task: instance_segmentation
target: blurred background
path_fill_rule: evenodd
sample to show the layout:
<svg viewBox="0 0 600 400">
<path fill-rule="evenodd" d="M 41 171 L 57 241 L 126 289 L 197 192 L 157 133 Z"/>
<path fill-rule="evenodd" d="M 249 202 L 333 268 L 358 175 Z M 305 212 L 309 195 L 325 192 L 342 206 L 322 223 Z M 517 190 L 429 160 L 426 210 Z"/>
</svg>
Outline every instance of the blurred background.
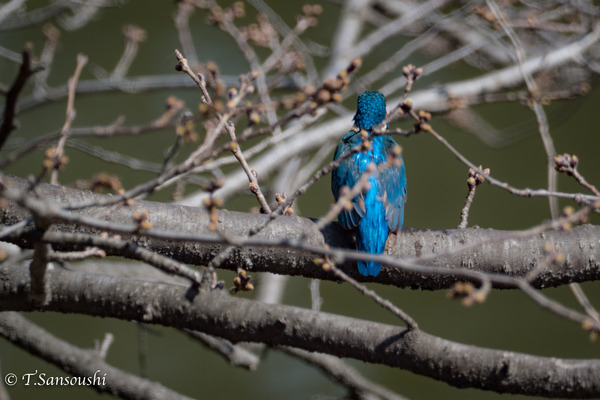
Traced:
<svg viewBox="0 0 600 400">
<path fill-rule="evenodd" d="M 142 335 L 136 324 L 123 321 L 48 313 L 29 313 L 24 315 L 64 340 L 81 347 L 90 347 L 108 331 L 116 336 L 106 361 L 119 368 L 139 374 L 139 347 L 145 347 L 149 378 L 195 398 L 230 398 L 242 394 L 246 398 L 327 399 L 345 397 L 346 391 L 308 364 L 276 351 L 268 351 L 255 372 L 231 368 L 223 359 L 176 330 L 150 325 Z M 65 16 L 22 27 L 11 27 L 8 21 L 0 21 L 0 82 L 7 88 L 17 74 L 19 64 L 14 59 L 28 42 L 37 56 L 44 46 L 43 26 L 50 22 L 60 29 L 60 40 L 47 82 L 51 88 L 64 85 L 75 69 L 77 53 L 84 53 L 89 60 L 80 80 L 93 80 L 111 72 L 124 50 L 123 26 L 134 23 L 148 34 L 126 76 L 184 76 L 175 71 L 174 49 L 182 47 L 172 18 L 178 7 L 175 1 L 109 1 L 82 27 L 65 24 Z M 600 358 L 600 347 L 578 326 L 541 309 L 523 294 L 513 290 L 493 291 L 485 303 L 467 308 L 458 301 L 448 299 L 445 292 L 427 292 L 372 285 L 377 292 L 410 314 L 424 331 L 458 342 L 537 355 L 570 358 Z M 547 188 L 547 159 L 533 111 L 523 102 L 499 102 L 471 108 L 486 125 L 469 130 L 459 128 L 443 115 L 433 114 L 432 126 L 474 163 L 489 168 L 494 176 L 518 188 Z M 467 192 L 467 168 L 429 134 L 421 134 L 398 138 L 406 165 L 408 185 L 405 226 L 424 229 L 456 229 Z M 181 98 L 192 113 L 198 110 L 200 91 L 190 83 L 178 87 L 130 92 L 115 90 L 78 94 L 75 99 L 76 117 L 73 128 L 108 126 L 124 115 L 126 126 L 151 122 L 163 113 L 168 96 Z M 575 154 L 580 158 L 579 170 L 591 184 L 600 184 L 600 167 L 597 105 L 600 99 L 595 76 L 586 77 L 591 89 L 584 95 L 552 102 L 545 107 L 556 152 Z M 551 219 L 547 198 L 520 198 L 489 184 L 478 188 L 468 225 L 505 230 L 523 229 Z M 494 393 L 457 388 L 400 370 L 347 360 L 367 377 L 408 398 L 491 399 L 503 397 Z M 207 11 L 196 10 L 189 22 L 199 61 L 216 63 L 224 76 L 235 78 L 251 69 L 231 36 L 205 23 Z M 66 99 L 35 104 L 30 84 L 20 98 L 26 106 L 18 113 L 18 129 L 13 132 L 0 156 L 5 157 L 35 138 L 60 132 L 65 117 Z M 67 147 L 69 163 L 60 176 L 61 184 L 74 185 L 102 171 L 118 176 L 126 190 L 153 177 L 157 172 L 131 168 L 75 147 Z M 176 140 L 174 128 L 108 139 L 85 137 L 77 141 L 160 166 L 165 152 Z M 322 282 L 323 311 L 394 324 L 400 322 L 345 284 Z M 315 66 L 320 72 L 327 64 L 327 51 L 338 26 L 344 2 L 322 1 L 318 23 L 300 37 L 322 57 L 314 56 Z M 12 372 L 19 376 L 36 370 L 60 377 L 67 374 L 2 340 L 0 344 L 0 369 L 3 375 Z M 26 387 L 20 384 L 8 389 L 12 399 L 72 399 L 109 397 L 85 388 Z M 324 215 L 332 204 L 328 176 L 311 187 L 295 205 L 295 215 L 314 218 Z M 461 60 L 416 81 L 413 92 L 480 75 L 486 71 Z M 413 38 L 402 34 L 394 36 L 365 56 L 358 76 L 384 62 Z M 444 55 L 444 48 L 425 47 L 376 81 L 368 89 L 379 89 L 400 75 L 403 64 L 424 65 Z M 283 302 L 310 308 L 309 279 L 294 277 L 287 284 Z M 4 170 L 20 177 L 40 174 L 44 148 L 33 151 Z M 291 27 L 303 4 L 269 1 L 265 3 Z M 258 206 L 255 197 L 247 190 L 227 200 L 225 208 L 247 212 Z M 324 118 L 347 113 L 347 131 L 352 125 L 351 115 L 360 87 L 352 87 L 337 110 L 330 111 Z M 571 307 L 580 308 L 567 286 L 543 291 Z M 559 191 L 584 192 L 570 177 L 558 176 Z M 600 306 L 600 292 L 597 282 L 582 285 L 593 304 Z M 254 20 L 258 12 L 246 3 L 246 16 L 239 21 L 240 26 Z M 33 11 L 54 2 L 28 0 L 23 7 Z M 448 13 L 475 2 L 451 2 L 444 11 Z M 336 140 L 329 142 L 330 152 L 321 165 L 333 158 L 333 148 L 346 131 L 340 131 Z M 171 201 L 171 192 L 159 192 L 150 198 L 159 201 Z M 196 146 L 187 142 L 181 154 L 189 154 Z M 231 273 L 219 272 L 219 278 L 231 282 Z M 411 127 L 411 123 L 399 122 L 391 127 Z M 560 206 L 573 205 L 570 201 L 559 201 Z M 221 169 L 226 175 L 235 165 Z M 278 181 L 276 175 L 264 185 Z M 224 8 L 233 2 L 219 2 Z"/>
</svg>

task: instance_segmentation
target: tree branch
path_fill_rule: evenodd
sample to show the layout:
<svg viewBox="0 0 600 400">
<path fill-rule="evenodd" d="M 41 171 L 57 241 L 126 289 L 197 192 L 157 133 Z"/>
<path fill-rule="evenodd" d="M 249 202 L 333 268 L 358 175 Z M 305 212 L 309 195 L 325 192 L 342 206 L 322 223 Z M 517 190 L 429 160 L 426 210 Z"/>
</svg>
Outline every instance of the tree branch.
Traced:
<svg viewBox="0 0 600 400">
<path fill-rule="evenodd" d="M 16 115 L 16 110 L 18 97 L 30 76 L 39 69 L 31 68 L 31 46 L 26 45 L 22 53 L 22 62 L 17 76 L 10 89 L 6 94 L 6 101 L 3 112 L 3 120 L 0 126 L 0 150 L 14 128 L 15 130 L 14 119 Z"/>
<path fill-rule="evenodd" d="M 14 312 L 0 312 L 0 334 L 12 343 L 45 360 L 55 365 L 71 375 L 93 380 L 89 386 L 100 392 L 105 392 L 126 399 L 179 399 L 184 400 L 189 398 L 171 390 L 158 383 L 146 380 L 105 363 L 98 352 L 82 349 L 63 341 Z M 36 377 L 32 377 L 32 382 Z"/>
<path fill-rule="evenodd" d="M 552 397 L 589 398 L 600 396 L 600 360 L 594 359 L 583 360 L 542 357 L 507 351 L 489 349 L 457 343 L 433 336 L 417 329 L 408 331 L 400 327 L 284 305 L 267 304 L 230 296 L 220 291 L 202 290 L 173 285 L 148 283 L 140 286 L 139 281 L 57 269 L 48 271 L 47 276 L 52 295 L 46 306 L 38 308 L 29 301 L 30 279 L 26 270 L 17 265 L 0 267 L 0 307 L 4 310 L 33 311 L 52 311 L 118 318 L 200 331 L 236 342 L 245 341 L 261 342 L 271 346 L 288 346 L 395 367 L 440 380 L 457 387 L 468 387 L 501 392 Z"/>
<path fill-rule="evenodd" d="M 208 265 L 214 257 L 231 244 L 236 248 L 218 267 L 234 271 L 242 265 L 250 272 L 261 271 L 336 281 L 336 276 L 314 264 L 315 255 L 327 255 L 346 262 L 337 264 L 346 274 L 359 281 L 372 281 L 396 286 L 436 290 L 450 287 L 459 280 L 479 281 L 481 273 L 493 274 L 496 287 L 518 287 L 508 278 L 525 277 L 535 269 L 536 275 L 531 284 L 538 288 L 600 279 L 600 248 L 595 243 L 600 234 L 600 227 L 586 225 L 567 230 L 533 230 L 526 234 L 488 229 L 434 230 L 402 230 L 388 239 L 385 256 L 368 255 L 354 250 L 351 234 L 336 223 L 329 223 L 320 232 L 311 220 L 305 218 L 279 216 L 259 233 L 250 238 L 245 237 L 250 230 L 265 223 L 269 216 L 221 210 L 217 212 L 219 234 L 210 230 L 210 214 L 203 208 L 187 207 L 147 201 L 137 201 L 131 206 L 91 207 L 76 211 L 60 210 L 81 203 L 105 202 L 108 197 L 83 190 L 40 184 L 35 188 L 35 194 L 48 203 L 35 211 L 52 213 L 45 216 L 52 219 L 53 225 L 44 235 L 43 240 L 58 250 L 80 250 L 93 245 L 103 249 L 109 254 L 140 259 L 140 251 L 149 250 L 186 264 Z M 39 233 L 31 224 L 14 229 L 6 229 L 3 239 L 30 249 L 42 238 Z M 12 201 L 5 201 L 1 207 L 0 224 L 13 225 L 26 220 L 32 215 Z M 377 277 L 365 277 L 358 274 L 353 262 L 360 259 L 374 259 L 386 264 Z M 147 211 L 154 228 L 141 231 L 131 217 L 135 211 Z M 14 190 L 23 190 L 30 184 L 24 179 L 4 177 L 4 184 Z M 564 258 L 553 263 L 546 263 L 546 245 L 564 254 Z M 122 235 L 122 245 L 112 243 L 115 239 L 99 236 L 106 231 Z M 25 194 L 28 202 L 38 207 L 45 204 L 30 194 Z M 139 249 L 128 247 L 127 240 Z"/>
</svg>

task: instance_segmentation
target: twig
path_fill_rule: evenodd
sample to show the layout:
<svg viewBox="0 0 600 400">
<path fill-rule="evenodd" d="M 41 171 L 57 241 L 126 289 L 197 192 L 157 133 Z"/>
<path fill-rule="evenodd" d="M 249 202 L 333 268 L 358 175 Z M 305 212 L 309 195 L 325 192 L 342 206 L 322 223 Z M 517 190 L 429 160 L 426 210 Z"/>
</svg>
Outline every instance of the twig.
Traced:
<svg viewBox="0 0 600 400">
<path fill-rule="evenodd" d="M 114 335 L 108 332 L 107 332 L 104 337 L 102 341 L 95 341 L 95 347 L 98 353 L 98 356 L 103 360 L 105 360 L 109 349 L 112 344 L 114 340 Z"/>
<path fill-rule="evenodd" d="M 345 209 L 347 210 L 354 198 L 364 192 L 369 183 L 371 176 L 375 175 L 379 172 L 380 168 L 376 167 L 374 163 L 368 166 L 366 170 L 361 176 L 360 178 L 353 187 L 340 190 L 339 198 L 331 207 L 329 211 L 323 216 L 319 218 L 316 224 L 317 227 L 320 231 L 326 225 L 332 221 Z M 362 143 L 357 147 L 362 148 Z M 385 165 L 385 163 L 380 165 Z"/>
<path fill-rule="evenodd" d="M 99 203 L 84 203 L 72 205 L 72 209 L 79 209 L 94 206 L 103 206 L 116 204 L 129 199 L 144 196 L 153 192 L 154 190 L 175 177 L 184 175 L 207 160 L 206 159 L 211 156 L 213 146 L 216 140 L 220 135 L 223 129 L 227 129 L 228 124 L 227 121 L 234 113 L 230 112 L 223 115 L 218 125 L 207 134 L 204 143 L 200 146 L 185 160 L 179 165 L 171 168 L 150 181 L 140 184 L 122 195 L 116 196 L 112 199 L 106 199 Z M 196 75 L 191 69 L 186 60 L 177 49 L 175 53 L 179 63 L 176 68 L 181 71 L 186 72 L 203 92 L 207 96 L 203 75 Z M 203 102 L 207 101 L 205 96 Z"/>
<path fill-rule="evenodd" d="M 47 79 L 51 69 L 58 44 L 58 40 L 60 36 L 60 31 L 54 26 L 49 24 L 43 28 L 43 33 L 46 40 L 40 58 L 40 64 L 43 65 L 43 70 L 36 74 L 34 80 L 34 97 L 43 98 L 47 95 Z"/>
<path fill-rule="evenodd" d="M 93 19 L 98 12 L 100 8 L 104 6 L 105 1 L 89 1 L 82 3 L 73 3 L 68 5 L 72 12 L 67 15 L 63 13 L 60 16 L 59 21 L 65 30 L 76 30 L 86 25 L 89 21 Z"/>
<path fill-rule="evenodd" d="M 167 99 L 167 110 L 151 123 L 123 127 L 124 117 L 120 116 L 113 122 L 106 126 L 70 128 L 69 138 L 90 136 L 109 137 L 114 136 L 139 135 L 167 128 L 175 128 L 176 124 L 173 118 L 183 107 L 183 102 L 171 97 Z M 120 162 L 134 169 L 146 169 L 155 172 L 161 171 L 160 165 L 140 160 L 95 146 L 86 142 L 78 142 L 74 140 L 70 140 L 64 144 L 112 162 Z M 48 134 L 34 139 L 14 139 L 9 141 L 5 147 L 18 150 L 11 154 L 4 160 L 0 162 L 0 169 L 4 169 L 35 149 L 42 147 L 60 138 L 60 132 Z"/>
<path fill-rule="evenodd" d="M 311 279 L 310 287 L 311 299 L 311 309 L 314 311 L 321 311 L 321 307 L 323 302 L 323 300 L 320 293 L 320 280 L 318 279 Z"/>
<path fill-rule="evenodd" d="M 489 174 L 485 179 L 491 184 L 501 188 L 515 195 L 523 197 L 552 197 L 570 199 L 580 203 L 590 204 L 599 199 L 599 196 L 589 196 L 578 193 L 570 193 L 554 191 L 550 191 L 545 189 L 532 189 L 528 188 L 522 189 L 513 187 L 509 184 L 496 178 Z M 478 174 L 485 175 L 485 171 L 474 164 L 455 148 L 429 124 L 419 122 L 420 128 L 430 133 L 456 156 L 458 160 L 472 169 Z M 414 112 L 410 114 L 418 121 L 421 119 Z"/>
<path fill-rule="evenodd" d="M 41 69 L 31 67 L 31 45 L 26 45 L 22 52 L 22 62 L 18 74 L 6 95 L 6 99 L 4 107 L 3 118 L 2 124 L 0 126 L 0 149 L 2 148 L 11 132 L 16 128 L 14 120 L 16 115 L 16 109 L 18 97 L 29 77 Z"/>
<path fill-rule="evenodd" d="M 206 334 L 202 332 L 188 329 L 183 330 L 191 337 L 202 343 L 209 348 L 215 351 L 225 359 L 232 366 L 239 367 L 250 370 L 255 370 L 259 364 L 260 358 L 256 355 L 239 345 L 234 344 L 227 340 Z"/>
<path fill-rule="evenodd" d="M 267 213 L 271 213 L 271 209 L 263 195 L 257 180 L 257 172 L 249 167 L 243 155 L 236 138 L 234 125 L 228 122 L 231 111 L 223 115 L 216 111 L 217 118 L 219 119 L 219 125 L 214 131 L 219 132 L 219 128 L 223 123 L 231 137 L 230 148 L 233 154 L 240 163 L 248 178 L 250 190 L 254 193 L 262 208 Z M 210 105 L 214 104 L 206 88 L 204 77 L 200 74 L 195 75 L 189 66 L 187 61 L 179 51 L 175 50 L 176 57 L 179 62 L 179 66 L 180 70 L 188 74 L 196 83 L 203 93 L 203 101 Z M 228 103 L 228 109 L 232 110 L 246 94 L 250 92 L 250 82 L 258 76 L 256 73 L 251 73 L 241 79 L 241 83 L 240 90 L 233 93 L 233 96 Z M 214 275 L 214 268 L 219 266 L 222 261 L 232 252 L 235 246 L 228 246 L 211 260 L 207 267 L 207 274 Z M 194 158 L 198 150 L 187 159 L 190 160 Z M 213 203 L 211 195 L 211 204 Z M 208 142 L 208 134 L 206 140 Z"/>
<path fill-rule="evenodd" d="M 343 271 L 336 267 L 334 263 L 326 261 L 320 265 L 326 270 L 331 270 L 334 275 L 353 286 L 359 292 L 375 301 L 379 305 L 390 312 L 404 322 L 409 330 L 418 330 L 418 325 L 416 321 L 406 313 L 388 300 L 381 297 L 375 291 L 368 289 L 365 285 L 360 283 L 343 272 Z"/>
<path fill-rule="evenodd" d="M 63 159 L 64 155 L 64 147 L 70 132 L 70 128 L 75 117 L 76 113 L 74 106 L 75 94 L 76 87 L 81 73 L 88 60 L 87 56 L 78 53 L 77 62 L 74 74 L 70 77 L 68 82 L 69 92 L 67 103 L 66 116 L 59 141 L 54 149 L 54 153 L 48 156 L 52 158 L 51 164 L 49 166 L 52 173 L 50 180 L 52 184 L 58 184 L 58 172 L 61 167 L 64 166 L 65 160 Z"/>
<path fill-rule="evenodd" d="M 540 89 L 530 74 L 524 67 L 525 56 L 523 46 L 519 39 L 512 28 L 506 24 L 504 17 L 494 1 L 495 0 L 486 0 L 486 3 L 491 10 L 497 20 L 506 32 L 513 45 L 520 70 L 527 87 L 532 96 L 532 106 L 538 122 L 539 131 L 546 153 L 547 159 L 548 191 L 556 191 L 557 185 L 557 179 L 553 161 L 556 153 L 549 131 L 548 121 L 542 105 L 539 99 Z M 555 197 L 548 198 L 552 218 L 557 218 L 559 213 L 558 206 L 558 202 Z"/>
<path fill-rule="evenodd" d="M 293 202 L 308 190 L 311 186 L 338 166 L 345 160 L 363 149 L 360 145 L 343 154 L 338 159 L 331 162 L 313 175 L 313 177 L 296 190 L 291 196 L 287 196 L 283 202 L 279 203 L 277 207 L 267 216 L 270 217 L 263 222 L 263 223 L 255 225 L 248 233 L 248 238 L 258 233 L 265 228 L 280 215 L 285 210 L 292 205 Z M 323 221 L 332 220 L 337 215 L 331 210 L 327 219 L 321 218 Z M 363 176 L 368 176 L 368 174 L 363 174 Z M 355 188 L 359 187 L 355 184 Z M 326 225 L 324 221 L 322 225 Z"/>
<path fill-rule="evenodd" d="M 147 36 L 145 30 L 134 25 L 126 25 L 123 29 L 123 34 L 125 38 L 126 42 L 125 48 L 110 77 L 113 80 L 120 80 L 125 76 L 137 54 L 139 48 L 139 44 L 145 40 Z"/>
<path fill-rule="evenodd" d="M 349 392 L 349 398 L 358 399 L 402 400 L 406 400 L 406 398 L 394 393 L 382 386 L 366 378 L 356 369 L 338 358 L 326 354 L 306 351 L 298 348 L 285 346 L 281 346 L 276 348 L 315 366 L 320 369 L 331 378 L 347 388 Z"/>
<path fill-rule="evenodd" d="M 293 32 L 283 20 L 279 14 L 278 14 L 262 0 L 249 0 L 248 2 L 258 11 L 268 16 L 268 19 L 281 35 L 285 37 L 291 36 Z M 311 49 L 301 40 L 296 36 L 293 42 L 293 46 L 296 48 L 297 52 L 303 59 L 307 70 L 309 83 L 315 83 L 318 78 L 318 73 L 311 55 Z"/>
<path fill-rule="evenodd" d="M 218 26 L 231 36 L 235 41 L 254 72 L 258 91 L 262 104 L 268 105 L 272 103 L 269 92 L 266 77 L 268 70 L 263 68 L 255 51 L 248 43 L 247 36 L 242 34 L 233 21 L 235 17 L 232 9 L 226 9 L 222 14 L 218 22 Z M 273 109 L 267 107 L 267 117 L 270 124 L 273 124 L 277 119 L 277 115 Z M 269 65 L 265 61 L 265 65 L 271 68 L 273 64 Z M 276 133 L 279 133 L 279 127 L 275 127 Z M 262 22 L 270 25 L 267 19 Z"/>
<path fill-rule="evenodd" d="M 480 184 L 485 180 L 485 176 L 479 174 L 472 169 L 469 169 L 469 177 L 467 182 L 469 189 L 465 203 L 465 204 L 461 212 L 461 221 L 458 227 L 459 229 L 463 229 L 467 227 L 469 211 L 475 195 L 476 188 Z M 484 170 L 489 176 L 489 168 Z M 479 168 L 482 169 L 481 165 Z"/>
<path fill-rule="evenodd" d="M 553 161 L 555 167 L 558 172 L 565 173 L 570 176 L 571 176 L 581 185 L 600 198 L 600 191 L 595 186 L 591 184 L 579 173 L 578 169 L 579 159 L 576 155 L 571 155 L 566 153 L 564 154 L 555 156 Z"/>
<path fill-rule="evenodd" d="M 177 2 L 177 10 L 173 17 L 175 25 L 183 51 L 189 59 L 193 67 L 198 63 L 198 59 L 192 35 L 189 26 L 189 20 L 195 9 L 195 5 L 188 2 Z"/>
<path fill-rule="evenodd" d="M 106 256 L 106 252 L 98 247 L 90 247 L 82 251 L 64 252 L 53 251 L 49 252 L 48 257 L 49 260 L 54 261 L 66 262 L 69 261 L 78 261 L 83 260 L 90 257 L 101 258 Z"/>
<path fill-rule="evenodd" d="M 250 81 L 257 78 L 258 74 L 254 72 L 241 78 L 241 85 L 239 91 L 236 92 L 227 104 L 229 110 L 226 114 L 216 113 L 219 123 L 215 131 L 218 132 L 220 126 L 224 126 L 230 135 L 231 141 L 230 148 L 233 154 L 240 163 L 247 176 L 250 183 L 250 189 L 256 196 L 262 208 L 268 213 L 270 213 L 270 208 L 259 186 L 256 172 L 251 169 L 248 165 L 237 142 L 234 125 L 228 121 L 233 110 L 243 97 L 252 92 Z M 187 61 L 179 51 L 175 49 L 175 53 L 178 60 L 180 69 L 191 77 L 201 90 L 203 94 L 204 101 L 210 105 L 214 104 L 206 88 L 206 84 L 202 75 L 194 73 L 189 66 Z M 194 159 L 194 154 L 187 159 Z"/>
<path fill-rule="evenodd" d="M 129 258 L 143 261 L 166 273 L 183 277 L 187 279 L 195 286 L 200 286 L 202 282 L 202 278 L 200 272 L 181 263 L 173 259 L 146 249 L 143 247 L 119 238 L 120 237 L 111 237 L 63 232 L 53 232 L 49 234 L 47 240 L 57 244 L 64 243 L 70 243 L 77 246 L 93 246 L 103 249 L 108 255 L 117 254 Z"/>
<path fill-rule="evenodd" d="M 600 315 L 593 305 L 591 303 L 588 298 L 583 291 L 580 284 L 576 283 L 570 283 L 569 287 L 573 293 L 577 300 L 584 309 L 589 317 L 600 323 Z"/>
</svg>

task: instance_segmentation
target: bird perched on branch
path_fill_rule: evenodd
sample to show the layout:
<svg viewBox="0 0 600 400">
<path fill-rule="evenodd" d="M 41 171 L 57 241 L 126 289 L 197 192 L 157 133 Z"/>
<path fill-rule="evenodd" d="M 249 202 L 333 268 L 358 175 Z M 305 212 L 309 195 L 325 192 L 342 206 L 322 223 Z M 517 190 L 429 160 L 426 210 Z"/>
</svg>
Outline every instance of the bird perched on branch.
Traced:
<svg viewBox="0 0 600 400">
<path fill-rule="evenodd" d="M 336 201 L 360 182 L 362 186 L 357 195 L 350 199 L 338 217 L 339 222 L 346 228 L 355 230 L 357 246 L 358 250 L 374 254 L 382 254 L 390 231 L 395 232 L 402 227 L 404 218 L 404 206 L 407 196 L 405 168 L 399 147 L 392 137 L 383 133 L 387 130 L 385 97 L 378 91 L 366 91 L 358 97 L 353 129 L 346 134 L 338 145 L 333 160 L 343 157 L 340 163 L 332 172 L 331 188 Z M 358 261 L 358 268 L 361 275 L 376 276 L 380 272 L 381 264 L 371 261 Z M 346 153 L 355 151 L 350 156 Z"/>
</svg>

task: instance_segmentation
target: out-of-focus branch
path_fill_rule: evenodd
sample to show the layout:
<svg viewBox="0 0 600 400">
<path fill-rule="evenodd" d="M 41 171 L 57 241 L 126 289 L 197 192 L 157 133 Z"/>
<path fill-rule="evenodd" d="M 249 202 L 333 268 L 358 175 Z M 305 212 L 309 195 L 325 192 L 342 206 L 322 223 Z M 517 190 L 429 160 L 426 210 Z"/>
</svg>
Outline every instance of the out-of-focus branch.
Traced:
<svg viewBox="0 0 600 400">
<path fill-rule="evenodd" d="M 12 343 L 73 375 L 90 381 L 89 386 L 99 392 L 108 393 L 126 399 L 183 399 L 192 400 L 157 383 L 147 380 L 111 366 L 104 361 L 98 352 L 79 348 L 59 339 L 15 312 L 0 312 L 0 335 Z"/>
<path fill-rule="evenodd" d="M 120 80 L 125 76 L 137 54 L 139 48 L 139 44 L 145 40 L 147 35 L 145 30 L 135 25 L 126 25 L 123 29 L 123 33 L 126 43 L 125 48 L 120 58 L 111 75 L 110 79 L 115 80 Z"/>
<path fill-rule="evenodd" d="M 213 350 L 218 354 L 224 357 L 227 362 L 232 366 L 244 368 L 250 370 L 255 370 L 258 366 L 259 360 L 260 360 L 258 356 L 238 344 L 234 344 L 227 340 L 212 336 L 202 332 L 186 329 L 185 332 L 191 337 L 199 341 L 209 348 Z"/>
<path fill-rule="evenodd" d="M 13 13 L 23 6 L 25 2 L 25 0 L 11 0 L 0 7 L 0 23 L 1 23 L 6 19 Z"/>
<path fill-rule="evenodd" d="M 40 64 L 43 65 L 44 69 L 35 75 L 34 84 L 35 82 L 34 91 L 34 96 L 38 98 L 42 98 L 46 95 L 47 85 L 47 79 L 51 70 L 51 69 L 58 44 L 58 40 L 60 36 L 60 32 L 54 25 L 48 25 L 43 28 L 43 33 L 46 38 L 40 59 Z"/>
<path fill-rule="evenodd" d="M 521 70 L 522 76 L 527 88 L 531 95 L 531 103 L 538 122 L 539 131 L 546 153 L 547 160 L 548 188 L 549 191 L 555 191 L 557 187 L 557 176 L 553 161 L 556 153 L 552 138 L 550 135 L 548 120 L 539 97 L 540 89 L 530 73 L 523 68 L 523 62 L 526 56 L 524 46 L 512 28 L 507 25 L 504 15 L 493 0 L 486 0 L 486 3 L 491 10 L 494 16 L 506 32 L 514 48 L 518 65 Z M 557 198 L 549 198 L 550 213 L 553 219 L 557 218 L 559 213 Z"/>
<path fill-rule="evenodd" d="M 67 30 L 76 30 L 81 28 L 84 26 L 97 15 L 101 8 L 111 4 L 112 0 L 95 0 L 82 3 L 72 2 L 67 3 L 67 6 L 71 9 L 73 13 L 69 15 L 61 14 L 59 21 L 63 28 Z"/>
<path fill-rule="evenodd" d="M 449 110 L 449 104 L 450 96 L 457 98 L 495 92 L 504 89 L 514 87 L 523 83 L 523 71 L 530 74 L 534 74 L 543 71 L 547 71 L 570 62 L 581 56 L 600 40 L 600 24 L 596 24 L 590 33 L 569 44 L 541 54 L 529 56 L 521 65 L 513 65 L 487 73 L 479 77 L 452 83 L 428 89 L 413 92 L 411 97 L 416 107 L 422 108 L 432 112 Z M 403 86 L 405 78 L 390 81 L 381 92 L 392 92 Z M 396 99 L 390 99 L 388 104 L 393 104 Z M 429 73 L 424 66 L 424 74 Z"/>
<path fill-rule="evenodd" d="M 177 10 L 173 16 L 174 21 L 179 37 L 179 41 L 182 47 L 183 52 L 190 61 L 192 68 L 196 67 L 198 63 L 198 58 L 189 24 L 189 20 L 195 9 L 195 5 L 190 2 L 184 2 L 177 2 Z"/>
<path fill-rule="evenodd" d="M 346 65 L 357 56 L 354 51 L 354 46 L 358 40 L 364 24 L 364 19 L 362 14 L 365 8 L 369 6 L 371 0 L 349 0 L 344 3 L 340 16 L 340 20 L 332 41 L 330 62 L 322 75 L 324 78 L 334 74 Z"/>
<path fill-rule="evenodd" d="M 354 57 L 363 57 L 372 51 L 375 47 L 385 43 L 387 39 L 397 34 L 411 24 L 419 20 L 424 16 L 444 6 L 449 0 L 430 0 L 422 4 L 415 4 L 415 7 L 398 19 L 389 22 L 368 35 L 358 43 L 352 50 Z"/>
<path fill-rule="evenodd" d="M 406 398 L 394 393 L 361 375 L 359 371 L 335 357 L 326 354 L 306 351 L 294 347 L 280 346 L 278 349 L 311 364 L 320 369 L 334 380 L 345 386 L 349 392 L 351 398 L 363 399 L 400 400 L 406 400 Z"/>
</svg>

